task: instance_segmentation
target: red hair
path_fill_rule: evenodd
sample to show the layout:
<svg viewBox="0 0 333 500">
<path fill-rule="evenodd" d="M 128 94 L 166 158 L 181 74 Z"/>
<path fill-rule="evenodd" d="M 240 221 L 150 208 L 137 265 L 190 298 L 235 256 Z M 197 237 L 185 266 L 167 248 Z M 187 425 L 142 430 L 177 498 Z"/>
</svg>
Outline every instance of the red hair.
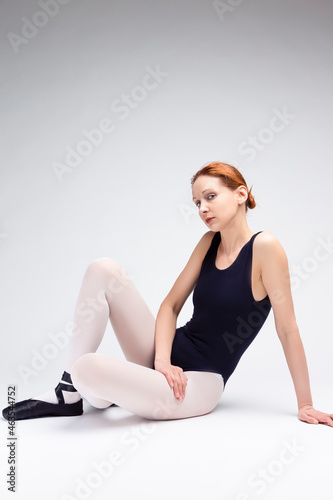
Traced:
<svg viewBox="0 0 333 500">
<path fill-rule="evenodd" d="M 257 205 L 251 192 L 252 188 L 249 190 L 246 182 L 243 176 L 238 169 L 228 164 L 220 162 L 212 162 L 200 169 L 191 179 L 191 183 L 192 187 L 198 177 L 202 175 L 208 175 L 220 178 L 224 185 L 232 189 L 236 189 L 240 186 L 245 186 L 248 192 L 248 197 L 245 204 L 247 212 L 248 208 L 252 209 Z"/>
</svg>

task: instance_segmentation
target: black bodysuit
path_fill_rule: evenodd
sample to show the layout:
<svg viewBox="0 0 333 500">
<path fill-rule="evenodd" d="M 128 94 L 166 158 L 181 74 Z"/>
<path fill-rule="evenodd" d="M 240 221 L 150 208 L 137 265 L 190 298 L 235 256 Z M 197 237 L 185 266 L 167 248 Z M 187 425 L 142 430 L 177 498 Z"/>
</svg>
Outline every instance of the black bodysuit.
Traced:
<svg viewBox="0 0 333 500">
<path fill-rule="evenodd" d="M 253 242 L 258 233 L 254 234 L 251 238 L 241 249 L 236 259 L 228 268 L 220 270 L 216 267 L 215 262 L 218 247 L 221 240 L 220 232 L 216 232 L 202 263 L 199 277 L 193 291 L 193 314 L 191 319 L 183 326 L 176 329 L 171 354 L 171 364 L 179 366 L 185 371 L 189 370 L 214 372 L 222 375 L 225 384 L 235 369 L 242 355 L 252 342 L 263 325 L 271 309 L 270 301 L 268 295 L 260 301 L 255 301 L 252 293 L 251 282 Z"/>
</svg>

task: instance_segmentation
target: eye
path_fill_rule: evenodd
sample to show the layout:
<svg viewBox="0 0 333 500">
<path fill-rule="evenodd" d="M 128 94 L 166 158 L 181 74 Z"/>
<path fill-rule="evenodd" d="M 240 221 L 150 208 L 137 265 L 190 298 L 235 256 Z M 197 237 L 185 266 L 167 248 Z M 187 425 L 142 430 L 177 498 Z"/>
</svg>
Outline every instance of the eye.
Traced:
<svg viewBox="0 0 333 500">
<path fill-rule="evenodd" d="M 214 199 L 215 196 L 216 198 L 216 195 L 212 193 L 210 194 L 205 198 L 208 200 Z M 196 207 L 199 208 L 200 206 L 200 201 L 199 201 L 195 203 Z"/>
</svg>

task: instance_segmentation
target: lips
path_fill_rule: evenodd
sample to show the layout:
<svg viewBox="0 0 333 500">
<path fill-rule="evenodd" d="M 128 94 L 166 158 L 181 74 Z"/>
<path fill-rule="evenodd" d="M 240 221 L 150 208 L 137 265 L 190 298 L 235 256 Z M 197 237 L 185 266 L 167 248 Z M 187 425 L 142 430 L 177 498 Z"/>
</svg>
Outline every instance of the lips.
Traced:
<svg viewBox="0 0 333 500">
<path fill-rule="evenodd" d="M 214 217 L 210 217 L 206 219 L 205 222 L 208 223 L 212 220 L 214 219 Z"/>
</svg>

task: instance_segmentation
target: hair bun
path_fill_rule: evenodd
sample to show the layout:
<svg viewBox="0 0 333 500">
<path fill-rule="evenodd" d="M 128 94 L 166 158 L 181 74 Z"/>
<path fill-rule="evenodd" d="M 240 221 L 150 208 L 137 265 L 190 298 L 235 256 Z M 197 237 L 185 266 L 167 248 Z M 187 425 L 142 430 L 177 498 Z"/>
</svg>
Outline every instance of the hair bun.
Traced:
<svg viewBox="0 0 333 500">
<path fill-rule="evenodd" d="M 247 207 L 251 209 L 255 208 L 256 204 L 255 200 L 251 192 L 252 188 L 252 186 L 250 190 L 248 193 L 248 197 L 246 203 Z"/>
</svg>

